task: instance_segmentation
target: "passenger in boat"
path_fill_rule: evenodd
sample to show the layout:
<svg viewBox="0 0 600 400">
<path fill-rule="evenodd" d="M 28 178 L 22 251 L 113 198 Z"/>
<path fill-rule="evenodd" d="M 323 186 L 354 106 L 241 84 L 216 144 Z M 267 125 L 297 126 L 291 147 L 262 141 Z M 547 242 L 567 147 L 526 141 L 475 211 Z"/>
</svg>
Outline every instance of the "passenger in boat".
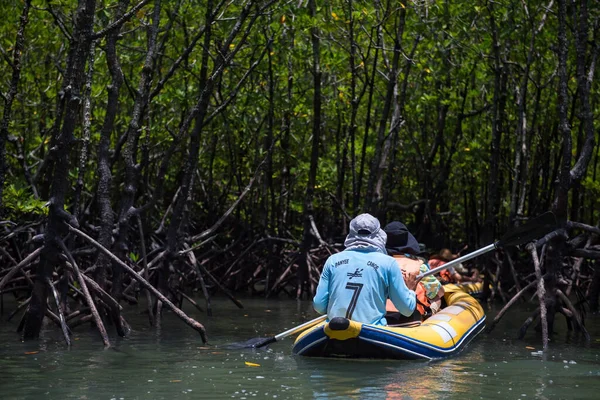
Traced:
<svg viewBox="0 0 600 400">
<path fill-rule="evenodd" d="M 475 282 L 480 282 L 479 271 L 475 268 L 470 275 L 466 268 L 461 264 L 450 267 L 440 272 L 440 279 L 446 283 Z M 431 257 L 429 261 L 429 266 L 432 268 L 436 268 L 445 264 L 459 257 L 457 254 L 453 254 L 450 249 L 444 248 L 440 250 L 440 252 Z"/>
<path fill-rule="evenodd" d="M 404 277 L 393 258 L 387 254 L 385 246 L 387 235 L 381 227 L 378 219 L 369 214 L 360 214 L 349 223 L 349 232 L 344 243 L 345 250 L 331 256 L 326 260 L 313 301 L 315 310 L 322 314 L 327 313 L 329 319 L 341 317 L 364 323 L 379 325 L 387 325 L 386 314 L 386 300 L 389 298 L 399 312 L 406 316 L 412 315 L 416 306 L 416 296 L 415 292 L 417 272 L 408 272 Z"/>
<path fill-rule="evenodd" d="M 412 273 L 420 274 L 428 271 L 429 267 L 425 258 L 419 256 L 422 252 L 417 241 L 404 224 L 398 221 L 394 221 L 386 225 L 384 229 L 387 235 L 386 250 L 396 261 L 403 274 Z M 440 310 L 444 291 L 443 287 L 439 280 L 433 276 L 428 276 L 419 281 L 416 290 L 418 315 L 413 316 L 413 320 L 421 320 L 431 315 L 436 313 Z M 389 318 L 399 322 L 403 320 L 397 313 L 397 311 L 391 302 L 387 302 L 386 308 Z"/>
</svg>

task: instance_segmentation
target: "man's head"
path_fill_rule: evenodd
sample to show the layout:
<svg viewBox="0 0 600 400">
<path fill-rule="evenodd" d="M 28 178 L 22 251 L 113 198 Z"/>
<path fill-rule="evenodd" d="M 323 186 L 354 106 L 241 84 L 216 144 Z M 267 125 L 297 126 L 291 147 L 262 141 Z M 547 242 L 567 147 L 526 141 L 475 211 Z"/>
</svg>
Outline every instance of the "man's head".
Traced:
<svg viewBox="0 0 600 400">
<path fill-rule="evenodd" d="M 372 235 L 378 233 L 381 229 L 379 220 L 368 213 L 364 213 L 357 216 L 349 222 L 350 233 L 358 235 L 365 236 Z"/>
<path fill-rule="evenodd" d="M 417 255 L 421 252 L 419 244 L 413 235 L 408 230 L 404 224 L 398 221 L 392 221 L 383 228 L 387 235 L 387 239 L 386 248 L 389 254 L 406 254 Z"/>
<path fill-rule="evenodd" d="M 381 228 L 379 220 L 368 213 L 364 213 L 357 216 L 349 222 L 349 232 L 344 243 L 346 248 L 357 247 L 376 247 L 380 252 L 385 253 L 385 245 L 387 237 L 385 232 Z"/>
</svg>

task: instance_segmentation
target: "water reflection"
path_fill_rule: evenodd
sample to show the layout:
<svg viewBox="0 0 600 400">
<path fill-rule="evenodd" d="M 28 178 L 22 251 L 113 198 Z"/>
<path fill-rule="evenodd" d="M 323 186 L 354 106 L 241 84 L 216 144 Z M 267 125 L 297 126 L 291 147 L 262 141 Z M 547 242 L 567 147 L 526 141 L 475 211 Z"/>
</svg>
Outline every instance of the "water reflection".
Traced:
<svg viewBox="0 0 600 400">
<path fill-rule="evenodd" d="M 324 359 L 311 359 L 297 358 L 298 369 L 312 371 L 304 384 L 313 387 L 313 398 L 366 398 L 389 399 L 432 399 L 449 394 L 471 398 L 479 394 L 476 389 L 472 387 L 473 376 L 468 367 L 451 360 L 439 362 L 413 361 L 334 360 Z"/>
</svg>

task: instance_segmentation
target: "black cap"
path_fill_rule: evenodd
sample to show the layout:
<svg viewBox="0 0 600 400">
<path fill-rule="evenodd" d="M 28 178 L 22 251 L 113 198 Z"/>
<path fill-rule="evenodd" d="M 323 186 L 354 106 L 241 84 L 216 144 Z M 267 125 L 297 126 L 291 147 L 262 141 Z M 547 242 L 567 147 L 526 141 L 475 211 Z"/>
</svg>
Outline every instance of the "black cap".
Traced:
<svg viewBox="0 0 600 400">
<path fill-rule="evenodd" d="M 405 254 L 418 255 L 421 251 L 419 244 L 413 235 L 408 230 L 404 224 L 398 221 L 393 221 L 385 226 L 384 229 L 387 235 L 386 248 L 389 254 Z"/>
</svg>

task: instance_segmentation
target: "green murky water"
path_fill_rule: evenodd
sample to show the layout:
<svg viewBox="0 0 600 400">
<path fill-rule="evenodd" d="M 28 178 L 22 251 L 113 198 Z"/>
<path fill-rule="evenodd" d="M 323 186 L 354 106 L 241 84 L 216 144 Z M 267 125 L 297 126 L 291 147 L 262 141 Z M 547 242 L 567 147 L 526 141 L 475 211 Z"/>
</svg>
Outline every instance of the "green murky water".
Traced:
<svg viewBox="0 0 600 400">
<path fill-rule="evenodd" d="M 482 333 L 458 356 L 438 362 L 364 361 L 309 359 L 291 355 L 291 338 L 272 345 L 266 350 L 241 349 L 233 350 L 223 345 L 256 337 L 273 335 L 315 317 L 309 301 L 244 299 L 245 309 L 239 310 L 225 299 L 213 299 L 215 316 L 210 318 L 186 305 L 186 311 L 206 325 L 210 343 L 203 346 L 196 332 L 169 313 L 165 315 L 162 332 L 148 327 L 143 305 L 136 309 L 128 308 L 126 317 L 134 329 L 130 337 L 123 339 L 111 334 L 112 348 L 104 350 L 98 335 L 87 326 L 76 327 L 72 349 L 66 349 L 58 330 L 49 325 L 39 342 L 20 343 L 16 333 L 17 321 L 5 322 L 12 307 L 5 304 L 5 314 L 0 320 L 0 399 L 217 399 L 221 398 L 246 399 L 366 398 L 373 399 L 596 399 L 600 398 L 600 316 L 588 316 L 587 325 L 593 341 L 586 345 L 577 335 L 569 335 L 561 317 L 549 353 L 543 357 L 537 353 L 541 340 L 532 328 L 524 341 L 515 340 L 517 329 L 530 313 L 526 308 L 511 311 L 490 335 Z M 497 310 L 488 310 L 488 320 L 492 318 Z M 246 362 L 260 365 L 249 367 Z"/>
</svg>

